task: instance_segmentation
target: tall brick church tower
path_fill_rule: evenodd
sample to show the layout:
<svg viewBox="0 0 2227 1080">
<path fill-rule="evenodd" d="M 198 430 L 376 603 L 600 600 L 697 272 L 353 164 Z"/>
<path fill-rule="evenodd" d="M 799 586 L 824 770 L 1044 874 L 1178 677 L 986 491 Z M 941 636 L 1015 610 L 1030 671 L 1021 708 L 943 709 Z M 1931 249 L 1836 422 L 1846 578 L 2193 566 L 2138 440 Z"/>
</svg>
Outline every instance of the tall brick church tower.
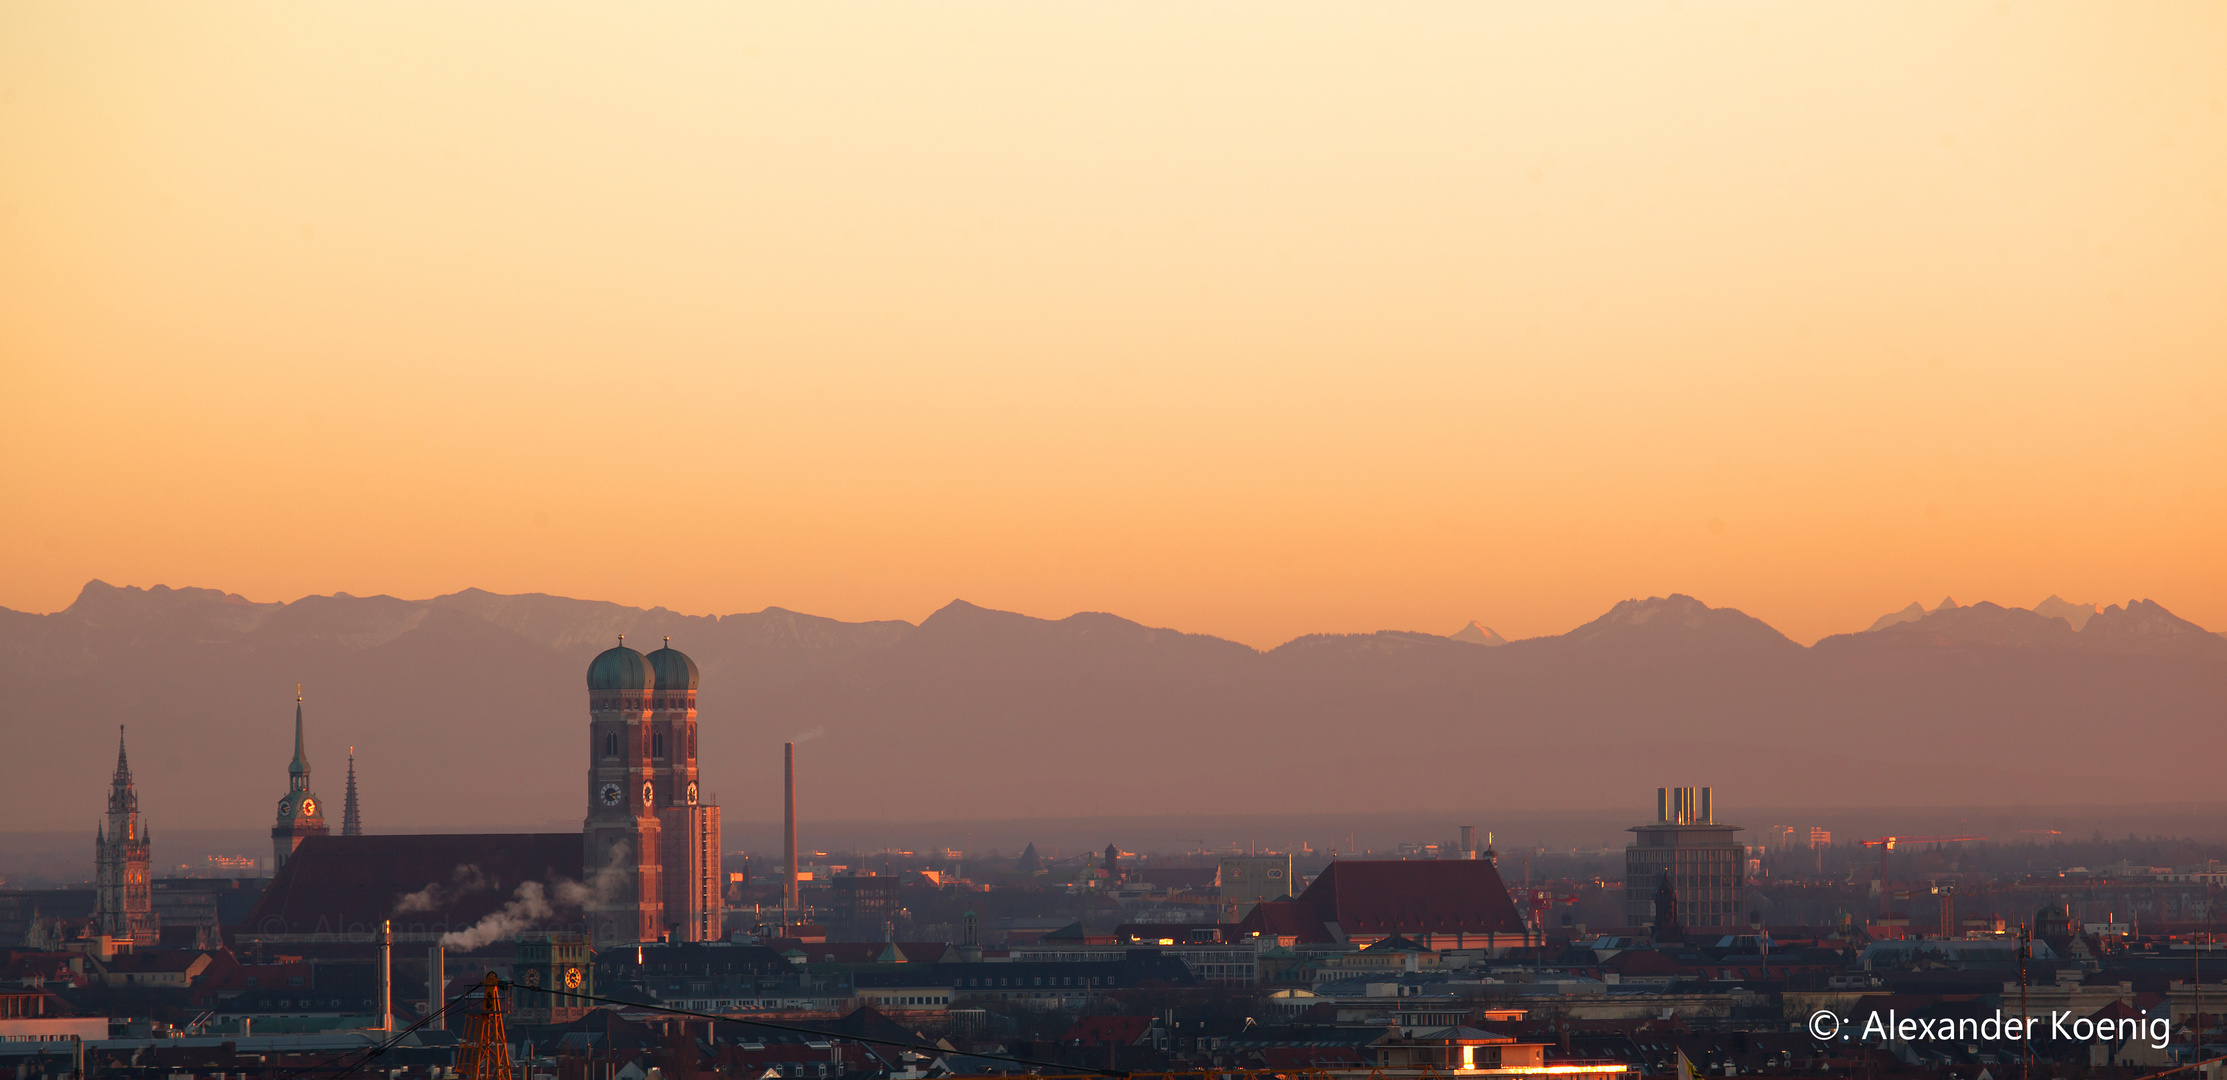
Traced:
<svg viewBox="0 0 2227 1080">
<path fill-rule="evenodd" d="M 652 764 L 656 775 L 657 811 L 661 826 L 661 860 L 664 878 L 663 906 L 666 924 L 676 940 L 697 941 L 716 940 L 723 936 L 723 891 L 720 879 L 721 811 L 705 799 L 699 785 L 697 754 L 697 719 L 698 667 L 690 657 L 672 648 L 668 637 L 663 647 L 646 656 L 654 675 L 651 728 Z"/>
<path fill-rule="evenodd" d="M 719 856 L 721 840 L 718 808 L 704 804 L 698 782 L 696 757 L 697 669 L 692 659 L 668 646 L 646 656 L 626 646 L 622 643 L 594 658 L 587 673 L 590 719 L 588 812 L 583 826 L 584 866 L 592 892 L 585 915 L 596 946 L 660 940 L 669 933 L 675 941 L 711 940 L 722 936 L 723 919 Z"/>
<path fill-rule="evenodd" d="M 651 699 L 655 680 L 650 664 L 641 653 L 625 646 L 623 635 L 618 646 L 596 656 L 588 670 L 590 737 L 588 810 L 583 829 L 583 868 L 592 891 L 584 914 L 595 946 L 658 940 L 665 921 L 662 906 L 661 839 L 650 753 Z"/>
</svg>

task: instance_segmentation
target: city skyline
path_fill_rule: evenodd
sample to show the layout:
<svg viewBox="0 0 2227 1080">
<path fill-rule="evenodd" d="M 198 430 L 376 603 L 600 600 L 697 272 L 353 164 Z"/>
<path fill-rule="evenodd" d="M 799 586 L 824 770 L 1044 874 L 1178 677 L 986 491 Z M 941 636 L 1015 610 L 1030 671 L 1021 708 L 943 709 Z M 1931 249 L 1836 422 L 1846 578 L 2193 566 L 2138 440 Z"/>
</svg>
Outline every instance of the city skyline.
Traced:
<svg viewBox="0 0 2227 1080">
<path fill-rule="evenodd" d="M 2227 800 L 2217 793 L 2227 656 L 2227 4 L 1322 2 L 970 3 L 68 4 L 0 4 L 0 1011 L 0 1075 L 23 1080 L 941 1080 L 1704 1080 L 2218 1080 L 2227 1056 Z"/>
</svg>

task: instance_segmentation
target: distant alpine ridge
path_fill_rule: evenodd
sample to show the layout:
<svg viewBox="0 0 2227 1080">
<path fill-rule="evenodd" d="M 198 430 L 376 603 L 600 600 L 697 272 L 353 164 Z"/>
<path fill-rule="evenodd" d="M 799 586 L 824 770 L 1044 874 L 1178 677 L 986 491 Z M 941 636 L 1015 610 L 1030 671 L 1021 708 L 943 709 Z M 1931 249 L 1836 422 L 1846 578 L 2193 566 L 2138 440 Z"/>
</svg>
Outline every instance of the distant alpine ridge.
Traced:
<svg viewBox="0 0 2227 1080">
<path fill-rule="evenodd" d="M 2031 609 L 2008 608 L 1985 602 L 1963 607 L 1950 597 L 1929 611 L 1916 604 L 1877 619 L 1864 634 L 1885 634 L 1892 640 L 1919 641 L 1931 644 L 1985 644 L 2023 648 L 2074 648 L 2157 654 L 2211 653 L 2227 645 L 2227 638 L 2180 618 L 2151 600 L 2131 600 L 2125 605 L 2072 604 L 2052 595 Z M 1819 642 L 1820 646 L 1859 635 L 1838 635 Z"/>
<path fill-rule="evenodd" d="M 647 649 L 667 636 L 701 665 L 702 762 L 731 823 L 777 818 L 781 742 L 799 738 L 800 811 L 808 818 L 946 820 L 1133 815 L 1441 810 L 1487 826 L 1494 808 L 1629 805 L 1638 816 L 1665 773 L 1716 786 L 1724 805 L 2104 803 L 2156 801 L 2210 782 L 2202 767 L 2227 695 L 2227 641 L 2145 599 L 2117 605 L 1918 605 L 1805 648 L 1756 618 L 1683 595 L 1628 600 L 1565 634 L 1510 641 L 1476 621 L 1454 633 L 1307 634 L 1268 651 L 1092 612 L 1045 620 L 954 601 L 921 622 L 845 622 L 782 610 L 709 617 L 549 596 L 467 591 L 420 601 L 339 594 L 260 604 L 219 590 L 89 584 L 63 612 L 0 612 L 0 780 L 13 795 L 10 829 L 88 829 L 100 813 L 116 724 L 129 724 L 137 782 L 152 830 L 266 826 L 291 753 L 293 688 L 302 683 L 311 764 L 336 771 L 353 744 L 366 815 L 386 829 L 576 825 L 585 777 L 583 665 L 621 635 Z"/>
</svg>

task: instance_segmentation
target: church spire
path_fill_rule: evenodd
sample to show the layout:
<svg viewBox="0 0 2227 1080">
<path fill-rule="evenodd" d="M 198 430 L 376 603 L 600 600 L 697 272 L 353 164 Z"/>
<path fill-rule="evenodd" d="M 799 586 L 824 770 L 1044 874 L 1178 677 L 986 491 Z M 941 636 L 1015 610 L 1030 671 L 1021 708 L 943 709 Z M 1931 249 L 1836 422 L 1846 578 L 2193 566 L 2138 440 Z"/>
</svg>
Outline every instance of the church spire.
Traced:
<svg viewBox="0 0 2227 1080">
<path fill-rule="evenodd" d="M 341 834 L 345 836 L 361 835 L 357 789 L 354 766 L 354 756 L 353 747 L 349 747 L 347 776 L 342 827 Z"/>
<path fill-rule="evenodd" d="M 303 709 L 301 687 L 297 684 L 297 705 L 295 721 L 295 743 L 294 754 L 289 766 L 290 788 L 295 791 L 308 791 L 308 779 L 311 769 L 306 757 L 304 738 Z"/>
<path fill-rule="evenodd" d="M 100 933 L 128 939 L 141 946 L 154 944 L 159 924 L 151 912 L 151 846 L 140 816 L 122 729 L 120 725 L 118 758 L 108 802 L 108 813 L 96 831 L 94 921 Z"/>
<path fill-rule="evenodd" d="M 129 813 L 137 811 L 136 794 L 126 752 L 123 726 L 119 724 L 119 750 L 117 766 L 112 778 L 112 786 L 109 803 L 110 813 Z"/>
</svg>

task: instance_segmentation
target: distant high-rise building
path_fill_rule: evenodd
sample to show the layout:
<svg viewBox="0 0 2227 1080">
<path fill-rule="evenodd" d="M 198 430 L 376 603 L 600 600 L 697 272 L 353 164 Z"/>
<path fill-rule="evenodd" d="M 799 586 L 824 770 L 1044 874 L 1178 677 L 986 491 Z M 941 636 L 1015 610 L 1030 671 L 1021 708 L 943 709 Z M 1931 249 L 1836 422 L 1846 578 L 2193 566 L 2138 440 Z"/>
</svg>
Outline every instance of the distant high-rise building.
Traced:
<svg viewBox="0 0 2227 1080">
<path fill-rule="evenodd" d="M 289 766 L 288 792 L 279 800 L 275 824 L 271 834 L 273 841 L 273 875 L 282 867 L 297 846 L 307 837 L 328 835 L 329 829 L 322 815 L 323 802 L 312 793 L 310 785 L 310 766 L 307 761 L 304 742 L 302 697 L 298 686 L 294 754 Z"/>
<path fill-rule="evenodd" d="M 1667 885 L 1677 918 L 1685 929 L 1744 926 L 1744 849 L 1734 838 L 1740 827 L 1714 822 L 1711 788 L 1658 788 L 1656 822 L 1630 828 L 1637 835 L 1627 851 L 1624 893 L 1626 922 L 1634 927 L 1655 922 L 1658 894 Z"/>
<path fill-rule="evenodd" d="M 646 656 L 621 644 L 598 655 L 589 666 L 590 752 L 588 811 L 583 827 L 584 867 L 601 882 L 585 913 L 596 946 L 661 940 L 704 941 L 723 937 L 723 896 L 720 878 L 720 811 L 702 796 L 697 769 L 697 665 L 668 644 Z"/>
<path fill-rule="evenodd" d="M 157 942 L 159 926 L 151 904 L 151 843 L 142 823 L 120 726 L 118 761 L 113 775 L 106 819 L 96 832 L 95 924 L 99 933 L 149 947 Z"/>
<path fill-rule="evenodd" d="M 352 745 L 348 753 L 348 765 L 341 836 L 355 836 L 362 835 L 356 779 L 354 765 L 354 753 Z"/>
</svg>

